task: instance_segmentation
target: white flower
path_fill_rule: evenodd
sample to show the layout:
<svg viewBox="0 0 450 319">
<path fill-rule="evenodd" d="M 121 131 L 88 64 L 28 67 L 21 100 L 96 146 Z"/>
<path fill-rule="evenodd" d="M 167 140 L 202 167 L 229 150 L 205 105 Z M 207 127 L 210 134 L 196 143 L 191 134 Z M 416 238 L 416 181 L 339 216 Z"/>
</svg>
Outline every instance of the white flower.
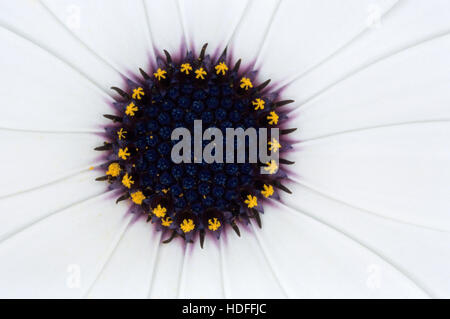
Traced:
<svg viewBox="0 0 450 319">
<path fill-rule="evenodd" d="M 0 297 L 281 297 L 450 297 L 450 169 L 450 38 L 449 1 L 389 0 L 254 1 L 96 0 L 57 0 L 47 1 L 17 0 L 0 3 L 1 140 L 0 227 Z M 228 44 L 235 57 L 242 57 L 244 62 L 255 62 L 262 78 L 270 78 L 280 87 L 286 85 L 282 96 L 296 100 L 290 122 L 299 129 L 295 137 L 299 141 L 290 155 L 295 161 L 289 186 L 293 192 L 266 209 L 262 219 L 263 229 L 251 227 L 239 238 L 230 232 L 219 241 L 207 240 L 205 249 L 179 241 L 162 246 L 161 235 L 143 220 L 126 213 L 127 203 L 117 204 L 101 183 L 94 182 L 101 159 L 92 149 L 102 143 L 101 133 L 106 122 L 102 117 L 115 96 L 109 87 L 123 85 L 122 76 L 151 68 L 155 51 L 179 52 L 182 40 L 197 50 L 207 41 L 210 49 L 222 50 Z"/>
</svg>

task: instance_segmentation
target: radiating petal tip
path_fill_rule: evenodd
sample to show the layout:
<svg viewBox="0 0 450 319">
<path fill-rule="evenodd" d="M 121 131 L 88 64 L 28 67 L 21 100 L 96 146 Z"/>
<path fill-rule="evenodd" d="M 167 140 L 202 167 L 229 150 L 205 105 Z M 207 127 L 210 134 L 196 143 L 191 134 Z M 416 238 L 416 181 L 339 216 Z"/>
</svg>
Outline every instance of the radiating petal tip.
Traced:
<svg viewBox="0 0 450 319">
<path fill-rule="evenodd" d="M 94 150 L 99 151 L 103 151 L 112 150 L 112 144 L 110 143 L 104 142 L 104 145 L 94 148 Z"/>
<path fill-rule="evenodd" d="M 118 93 L 121 97 L 128 99 L 130 99 L 131 98 L 128 93 L 127 93 L 121 89 L 117 87 L 111 87 L 111 89 Z"/>
<path fill-rule="evenodd" d="M 292 194 L 292 191 L 290 190 L 285 186 L 278 181 L 274 181 L 273 184 L 276 188 L 280 189 L 289 194 Z"/>
<path fill-rule="evenodd" d="M 113 121 L 113 123 L 115 123 L 119 122 L 119 123 L 123 121 L 123 118 L 115 115 L 105 114 L 102 116 L 108 119 Z"/>
<path fill-rule="evenodd" d="M 271 81 L 271 79 L 268 79 L 257 87 L 256 88 L 257 91 L 261 91 L 266 87 L 268 86 Z"/>
<path fill-rule="evenodd" d="M 233 68 L 232 73 L 236 73 L 238 72 L 242 61 L 241 60 L 240 58 L 236 63 Z"/>
<path fill-rule="evenodd" d="M 205 236 L 205 232 L 204 230 L 200 230 L 199 234 L 200 240 L 200 247 L 203 248 L 204 246 Z"/>
<path fill-rule="evenodd" d="M 290 165 L 296 164 L 294 163 L 296 162 L 292 161 L 282 158 L 280 158 L 279 161 L 281 164 Z"/>
<path fill-rule="evenodd" d="M 232 230 L 233 229 L 238 236 L 239 237 L 241 236 L 239 228 L 235 222 L 233 220 L 231 223 Z"/>
<path fill-rule="evenodd" d="M 118 198 L 117 197 L 116 204 L 129 198 L 130 198 L 130 194 L 128 193 L 126 193 L 122 195 Z"/>
<path fill-rule="evenodd" d="M 163 50 L 164 54 L 165 54 L 166 60 L 167 65 L 171 66 L 172 64 L 172 58 L 170 54 L 167 50 Z"/>
<path fill-rule="evenodd" d="M 283 135 L 287 135 L 292 133 L 296 131 L 298 129 L 296 128 L 289 128 L 291 129 L 286 129 L 280 130 L 280 134 Z"/>
<path fill-rule="evenodd" d="M 276 108 L 292 103 L 296 101 L 293 100 L 281 100 L 283 101 L 279 101 L 274 103 L 274 107 Z"/>
<path fill-rule="evenodd" d="M 172 232 L 169 238 L 163 241 L 161 242 L 165 244 L 169 243 L 178 235 L 176 231 L 175 230 L 173 231 Z"/>
<path fill-rule="evenodd" d="M 142 76 L 145 80 L 149 80 L 152 78 L 141 68 L 139 68 L 139 70 Z"/>
<path fill-rule="evenodd" d="M 205 43 L 202 47 L 201 51 L 199 55 L 199 61 L 203 61 L 205 57 L 206 49 L 208 45 L 208 43 Z"/>
</svg>

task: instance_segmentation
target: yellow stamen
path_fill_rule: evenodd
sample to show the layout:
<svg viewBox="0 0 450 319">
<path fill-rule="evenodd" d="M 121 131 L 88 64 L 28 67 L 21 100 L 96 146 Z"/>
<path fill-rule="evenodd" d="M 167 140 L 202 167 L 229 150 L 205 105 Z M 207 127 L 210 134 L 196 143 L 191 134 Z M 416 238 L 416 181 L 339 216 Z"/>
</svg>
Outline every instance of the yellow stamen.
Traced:
<svg viewBox="0 0 450 319">
<path fill-rule="evenodd" d="M 156 208 L 153 209 L 153 214 L 159 218 L 164 217 L 166 215 L 167 209 L 158 204 Z"/>
<path fill-rule="evenodd" d="M 111 163 L 108 167 L 108 171 L 107 169 L 106 174 L 111 176 L 113 177 L 117 177 L 120 173 L 121 169 L 119 164 L 117 163 Z"/>
<path fill-rule="evenodd" d="M 94 166 L 90 166 L 89 169 L 90 170 L 94 170 Z"/>
<path fill-rule="evenodd" d="M 243 77 L 240 81 L 240 87 L 245 89 L 246 90 L 250 89 L 248 88 L 253 88 L 253 86 L 251 80 L 249 78 Z"/>
<path fill-rule="evenodd" d="M 118 152 L 118 157 L 124 160 L 125 160 L 131 155 L 128 151 L 128 148 L 126 147 L 123 149 L 120 148 Z"/>
<path fill-rule="evenodd" d="M 191 231 L 195 228 L 195 225 L 192 219 L 184 219 L 180 226 L 181 230 L 185 233 L 187 233 Z"/>
<path fill-rule="evenodd" d="M 166 227 L 169 227 L 172 223 L 173 221 L 171 217 L 165 217 L 167 218 L 162 218 L 161 220 L 161 224 Z"/>
<path fill-rule="evenodd" d="M 258 98 L 254 101 L 252 101 L 252 105 L 256 106 L 255 107 L 254 109 L 256 110 L 260 109 L 262 110 L 264 109 L 265 101 L 259 98 Z"/>
<path fill-rule="evenodd" d="M 202 67 L 200 68 L 196 70 L 195 69 L 196 78 L 199 79 L 199 78 L 203 80 L 204 79 L 204 75 L 208 74 L 207 73 Z"/>
<path fill-rule="evenodd" d="M 273 185 L 268 185 L 264 184 L 264 186 L 263 184 L 264 190 L 261 191 L 261 194 L 267 198 L 273 195 L 274 194 L 274 190 L 272 186 Z"/>
<path fill-rule="evenodd" d="M 278 116 L 276 113 L 277 112 L 272 111 L 271 110 L 270 115 L 267 116 L 267 119 L 270 120 L 269 123 L 271 125 L 275 124 L 276 125 L 277 125 L 279 117 Z"/>
<path fill-rule="evenodd" d="M 215 231 L 220 228 L 221 224 L 219 220 L 216 218 L 212 218 L 214 219 L 209 219 L 208 222 L 209 226 L 208 224 L 208 229 L 214 231 Z"/>
<path fill-rule="evenodd" d="M 248 195 L 247 194 L 247 198 L 244 202 L 246 205 L 247 203 L 248 208 L 252 208 L 257 206 L 257 198 L 256 196 Z"/>
<path fill-rule="evenodd" d="M 166 193 L 170 190 L 166 189 L 162 189 L 162 191 L 164 194 L 168 194 Z"/>
<path fill-rule="evenodd" d="M 128 132 L 126 131 L 122 128 L 121 127 L 119 131 L 117 131 L 118 139 L 121 140 L 121 139 L 125 139 L 125 134 Z"/>
<path fill-rule="evenodd" d="M 142 87 L 138 87 L 138 88 L 133 89 L 132 98 L 135 99 L 140 100 L 145 94 Z"/>
<path fill-rule="evenodd" d="M 223 76 L 224 74 L 225 76 L 226 71 L 228 71 L 228 67 L 227 66 L 224 62 L 220 62 L 219 64 L 215 66 L 216 74 L 220 74 L 221 71 Z"/>
<path fill-rule="evenodd" d="M 264 167 L 264 170 L 270 172 L 268 173 L 273 174 L 277 172 L 278 168 L 278 166 L 275 160 L 271 160 L 271 162 L 268 162 L 266 163 L 267 167 Z"/>
<path fill-rule="evenodd" d="M 131 185 L 134 184 L 134 181 L 133 181 L 131 176 L 127 175 L 129 174 L 127 173 L 123 176 L 122 181 L 122 183 L 125 187 L 130 188 L 131 188 Z"/>
<path fill-rule="evenodd" d="M 270 145 L 269 150 L 274 152 L 275 153 L 281 148 L 281 144 L 274 138 L 273 137 L 271 142 L 270 140 L 268 143 L 269 147 Z"/>
<path fill-rule="evenodd" d="M 163 70 L 160 68 L 159 67 L 155 73 L 154 72 L 154 77 L 156 78 L 160 81 L 161 79 L 165 79 L 166 78 L 165 73 L 166 75 L 167 71 Z"/>
<path fill-rule="evenodd" d="M 134 113 L 138 111 L 138 107 L 132 102 L 131 103 L 127 105 L 125 113 L 126 115 L 133 116 L 136 114 Z"/>
<path fill-rule="evenodd" d="M 141 205 L 144 199 L 146 199 L 145 195 L 140 191 L 139 191 L 132 193 L 131 196 L 133 202 L 139 205 Z"/>
<path fill-rule="evenodd" d="M 181 72 L 186 74 L 186 75 L 190 74 L 188 73 L 193 70 L 190 64 L 191 63 L 185 63 L 181 64 Z"/>
</svg>

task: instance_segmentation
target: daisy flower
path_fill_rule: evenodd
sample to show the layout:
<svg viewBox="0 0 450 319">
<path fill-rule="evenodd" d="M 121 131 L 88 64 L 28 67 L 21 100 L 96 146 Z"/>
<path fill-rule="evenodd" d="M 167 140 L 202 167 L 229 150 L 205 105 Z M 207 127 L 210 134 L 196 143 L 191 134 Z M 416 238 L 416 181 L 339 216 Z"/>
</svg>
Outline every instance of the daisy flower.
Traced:
<svg viewBox="0 0 450 319">
<path fill-rule="evenodd" d="M 2 149 L 2 182 L 0 186 L 0 296 L 5 298 L 177 298 L 448 298 L 450 294 L 450 222 L 449 207 L 450 114 L 449 1 L 348 0 L 344 3 L 330 0 L 234 0 L 230 1 L 172 0 L 16 0 L 0 4 L 1 67 L 2 71 L 0 133 Z M 281 138 L 270 137 L 268 148 L 280 155 L 280 162 L 260 163 L 261 171 L 277 177 L 258 184 L 254 173 L 238 174 L 250 176 L 251 191 L 226 198 L 222 178 L 208 180 L 211 188 L 200 194 L 200 175 L 187 169 L 181 174 L 183 191 L 175 201 L 170 187 L 144 186 L 137 155 L 150 145 L 154 130 L 162 137 L 159 125 L 176 117 L 175 108 L 153 98 L 158 90 L 167 95 L 175 78 L 213 95 L 214 90 L 205 86 L 227 83 L 235 96 L 248 98 L 246 109 L 235 122 L 262 118 L 258 125 L 280 127 Z M 139 147 L 138 119 L 154 116 L 147 113 L 153 101 L 171 112 L 167 119 L 157 107 L 158 129 L 144 128 L 146 142 Z M 223 213 L 234 200 L 245 221 L 233 224 L 231 216 Z M 215 197 L 195 214 L 192 208 L 183 216 L 180 209 L 204 202 L 211 192 Z M 228 116 L 222 92 L 217 118 L 224 112 Z M 194 110 L 194 102 L 182 101 L 177 104 Z M 201 231 L 213 235 L 198 244 Z M 167 182 L 174 177 L 160 174 L 158 180 Z M 205 219 L 207 208 L 218 208 Z M 197 102 L 198 114 L 206 114 Z M 158 148 L 159 156 L 167 152 Z"/>
</svg>

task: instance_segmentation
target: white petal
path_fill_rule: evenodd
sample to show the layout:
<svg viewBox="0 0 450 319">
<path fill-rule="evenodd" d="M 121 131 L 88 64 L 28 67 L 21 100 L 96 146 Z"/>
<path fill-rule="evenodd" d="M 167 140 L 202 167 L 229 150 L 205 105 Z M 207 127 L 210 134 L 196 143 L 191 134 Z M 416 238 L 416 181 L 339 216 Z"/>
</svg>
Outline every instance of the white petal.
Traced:
<svg viewBox="0 0 450 319">
<path fill-rule="evenodd" d="M 177 298 L 179 295 L 179 291 L 184 260 L 186 254 L 185 245 L 181 240 L 174 239 L 173 241 L 167 244 L 162 244 L 158 251 L 158 255 L 153 273 L 149 296 L 151 298 Z"/>
<path fill-rule="evenodd" d="M 376 63 L 326 91 L 294 111 L 295 117 L 294 124 L 301 129 L 296 136 L 302 140 L 306 140 L 328 135 L 339 132 L 352 131 L 360 129 L 412 122 L 418 122 L 442 120 L 450 120 L 450 92 L 448 88 L 450 84 L 450 62 L 446 53 L 450 48 L 450 34 L 426 42 Z"/>
<path fill-rule="evenodd" d="M 248 1 L 248 6 L 244 12 L 242 19 L 237 28 L 231 40 L 231 44 L 232 52 L 236 59 L 242 58 L 244 65 L 255 61 L 269 31 L 271 26 L 272 21 L 276 14 L 281 1 L 277 0 L 259 0 L 257 1 Z"/>
<path fill-rule="evenodd" d="M 287 297 L 286 293 L 281 285 L 273 267 L 272 261 L 262 248 L 251 228 L 239 226 L 241 237 L 238 237 L 233 230 L 229 229 L 226 235 L 222 237 L 223 243 L 221 243 L 223 250 L 223 269 L 225 297 L 228 298 L 283 298 Z"/>
<path fill-rule="evenodd" d="M 297 195 L 295 196 L 287 195 L 282 197 L 283 202 L 297 210 L 327 224 L 359 242 L 373 251 L 411 279 L 432 297 L 448 298 L 450 294 L 450 252 L 448 248 L 450 244 L 450 233 L 437 231 L 400 222 L 362 210 L 352 207 L 344 203 L 332 199 L 325 195 L 314 191 L 299 184 L 292 183 L 287 186 Z M 378 280 L 379 285 L 372 281 L 372 290 L 384 289 L 385 284 L 390 284 L 380 268 L 373 267 L 369 275 Z M 428 214 L 431 210 L 424 212 Z"/>
<path fill-rule="evenodd" d="M 180 52 L 181 46 L 184 42 L 184 36 L 182 23 L 180 15 L 180 11 L 177 0 L 161 0 L 157 1 L 151 0 L 144 0 L 149 23 L 152 42 L 156 54 L 162 54 L 163 49 L 167 50 L 172 55 L 181 54 L 179 53 L 185 54 L 185 52 Z"/>
<path fill-rule="evenodd" d="M 100 124 L 105 122 L 102 118 L 102 114 L 109 109 L 107 103 L 112 102 L 110 98 L 84 77 L 64 63 L 32 43 L 5 29 L 0 29 L 0 37 L 4 46 L 0 54 L 0 65 L 3 76 L 3 82 L 0 86 L 0 93 L 3 103 L 0 127 L 9 129 L 38 131 L 91 132 L 102 132 Z"/>
<path fill-rule="evenodd" d="M 255 229 L 258 239 L 265 248 L 283 287 L 287 290 L 289 297 L 304 298 L 358 298 L 427 297 L 424 293 L 411 281 L 385 261 L 364 246 L 332 228 L 307 216 L 278 204 L 267 208 L 262 220 L 263 229 Z M 368 270 L 376 267 L 383 275 L 382 286 L 378 289 L 372 289 L 373 279 L 369 277 Z"/>
<path fill-rule="evenodd" d="M 199 1 L 197 0 L 188 0 L 184 1 L 180 1 L 181 11 L 188 43 L 198 52 L 204 43 L 208 43 L 210 50 L 216 50 L 219 54 L 224 49 L 236 28 L 245 9 L 247 2 L 240 0 L 230 0 L 225 3 L 220 0 Z"/>
<path fill-rule="evenodd" d="M 447 16 L 450 9 L 450 3 L 445 0 L 428 1 L 412 0 L 410 1 L 401 1 L 397 4 L 385 15 L 381 15 L 381 11 L 375 7 L 371 7 L 370 16 L 374 24 L 356 39 L 324 63 L 307 74 L 297 74 L 297 79 L 286 87 L 285 95 L 295 94 L 294 98 L 301 104 L 307 102 L 312 98 L 322 94 L 331 87 L 339 85 L 348 78 L 352 78 L 363 72 L 371 72 L 367 68 L 377 68 L 382 60 L 395 58 L 400 64 L 402 60 L 398 58 L 398 53 L 403 51 L 416 50 L 416 46 L 450 32 L 450 21 Z M 414 72 L 415 68 L 431 64 L 434 60 L 425 58 L 410 65 L 410 71 Z M 416 72 L 412 78 L 420 81 L 422 76 L 420 72 Z M 406 58 L 407 51 L 401 55 Z M 433 75 L 427 71 L 426 76 Z M 398 75 L 392 72 L 393 77 Z M 382 83 L 371 83 L 382 85 Z M 358 92 L 356 89 L 353 93 Z"/>
<path fill-rule="evenodd" d="M 154 270 L 154 267 L 160 246 L 161 232 L 156 232 L 150 223 L 146 223 L 146 217 L 142 215 L 139 218 L 135 217 L 124 233 L 122 238 L 103 268 L 100 275 L 94 284 L 88 296 L 90 298 L 147 298 L 150 288 Z"/>
<path fill-rule="evenodd" d="M 70 31 L 94 52 L 104 59 L 117 70 L 126 76 L 131 73 L 137 73 L 139 68 L 148 69 L 152 51 L 149 27 L 146 16 L 145 8 L 142 1 L 101 0 L 97 1 L 69 0 L 44 0 L 45 4 L 63 25 L 67 23 L 69 18 L 68 13 L 68 8 L 77 8 L 80 13 L 80 22 L 78 28 L 71 28 Z"/>
<path fill-rule="evenodd" d="M 122 80 L 119 73 L 104 60 L 95 53 L 80 42 L 73 34 L 70 30 L 80 28 L 82 19 L 80 8 L 71 3 L 65 7 L 65 23 L 61 24 L 47 8 L 40 1 L 20 0 L 15 1 L 5 1 L 0 4 L 0 25 L 35 44 L 41 47 L 50 54 L 54 56 L 75 69 L 106 92 L 109 92 L 109 87 L 122 84 Z"/>
<path fill-rule="evenodd" d="M 91 134 L 70 134 L 34 133 L 14 131 L 1 131 L 0 138 L 0 142 L 2 146 L 2 164 L 4 168 L 2 175 L 2 182 L 0 188 L 0 196 L 10 195 L 56 181 L 100 164 L 102 161 L 98 153 L 92 149 L 96 146 L 101 145 L 101 140 L 98 136 Z"/>
<path fill-rule="evenodd" d="M 345 7 L 339 2 L 325 0 L 313 1 L 305 1 L 289 0 L 281 2 L 264 42 L 264 45 L 258 57 L 257 65 L 264 77 L 279 81 L 307 71 L 327 59 L 341 48 L 349 43 L 367 27 L 367 20 L 372 6 L 376 3 L 382 14 L 396 2 L 392 0 L 375 1 L 371 0 L 358 0 L 346 1 Z"/>
<path fill-rule="evenodd" d="M 64 209 L 77 203 L 98 195 L 106 191 L 105 183 L 94 182 L 94 178 L 104 175 L 95 171 L 87 170 L 54 182 L 25 192 L 1 198 L 0 203 L 0 240 L 4 240 L 9 237 L 21 231 L 47 217 L 57 213 Z"/>
<path fill-rule="evenodd" d="M 447 166 L 450 159 L 449 146 L 450 125 L 447 121 L 440 123 L 427 123 L 388 127 L 338 135 L 305 143 L 300 143 L 295 159 L 297 161 L 294 168 L 299 174 L 294 174 L 296 180 L 334 198 L 389 218 L 427 227 L 450 231 L 450 217 L 448 213 L 450 201 L 447 191 L 450 185 L 450 171 Z"/>
<path fill-rule="evenodd" d="M 2 261 L 0 268 L 0 280 L 3 284 L 0 288 L 0 296 L 10 298 L 16 297 L 53 298 L 81 297 L 85 294 L 101 270 L 126 228 L 133 216 L 125 213 L 127 205 L 123 203 L 116 204 L 110 193 L 102 196 L 71 206 L 57 214 L 49 217 L 3 242 L 0 246 L 0 254 Z"/>
<path fill-rule="evenodd" d="M 187 252 L 182 270 L 179 295 L 178 297 L 183 298 L 223 298 L 224 296 L 223 282 L 221 260 L 220 243 L 214 238 L 209 238 L 205 238 L 204 248 L 202 249 L 198 242 L 198 237 L 194 244 L 187 245 Z"/>
</svg>

